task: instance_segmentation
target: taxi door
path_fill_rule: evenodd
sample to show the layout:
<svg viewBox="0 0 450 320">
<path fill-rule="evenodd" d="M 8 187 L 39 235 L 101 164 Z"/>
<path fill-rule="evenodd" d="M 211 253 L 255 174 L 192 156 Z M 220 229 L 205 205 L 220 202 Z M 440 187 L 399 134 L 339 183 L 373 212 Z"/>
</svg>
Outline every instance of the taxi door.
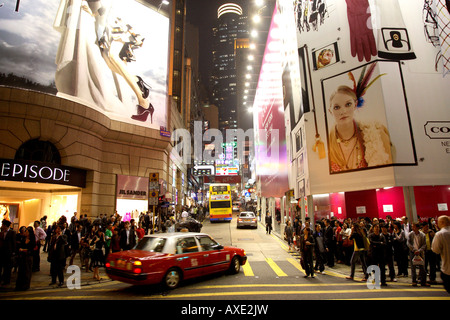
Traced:
<svg viewBox="0 0 450 320">
<path fill-rule="evenodd" d="M 204 262 L 204 273 L 207 274 L 226 270 L 229 266 L 230 262 L 230 254 L 225 251 L 226 250 L 216 248 L 220 245 L 214 240 L 206 235 L 196 236 L 202 250 Z"/>
<path fill-rule="evenodd" d="M 176 258 L 177 264 L 183 271 L 184 277 L 185 279 L 202 276 L 203 272 L 204 260 L 203 255 L 196 241 L 195 237 L 190 236 L 188 237 L 181 237 L 177 240 L 176 247 Z"/>
</svg>

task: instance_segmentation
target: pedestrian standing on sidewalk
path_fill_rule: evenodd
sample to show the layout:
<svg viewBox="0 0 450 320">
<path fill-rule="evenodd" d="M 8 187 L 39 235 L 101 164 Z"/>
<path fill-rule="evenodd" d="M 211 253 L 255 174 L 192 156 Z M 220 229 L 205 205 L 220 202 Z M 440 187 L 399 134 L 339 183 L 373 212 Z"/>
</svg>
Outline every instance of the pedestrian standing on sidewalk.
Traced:
<svg viewBox="0 0 450 320">
<path fill-rule="evenodd" d="M 13 256 L 13 265 L 12 263 L 13 269 L 13 273 L 15 273 L 18 271 L 19 257 L 19 249 L 22 242 L 25 237 L 25 233 L 27 228 L 26 226 L 23 226 L 19 228 L 19 232 L 16 235 L 16 246 L 15 244 L 16 251 L 14 255 Z"/>
<path fill-rule="evenodd" d="M 100 281 L 101 279 L 99 275 L 99 267 L 103 267 L 105 259 L 104 260 L 103 250 L 105 241 L 103 232 L 100 228 L 96 233 L 91 241 L 90 245 L 93 249 L 92 256 L 92 264 L 94 269 L 94 273 L 93 278 L 96 280 Z"/>
<path fill-rule="evenodd" d="M 82 226 L 80 223 L 76 223 L 76 226 L 73 233 L 72 232 L 70 240 L 71 253 L 69 265 L 73 265 L 73 262 L 76 255 L 79 254 L 81 263 L 83 262 L 81 250 L 82 250 L 81 241 L 84 235 Z"/>
<path fill-rule="evenodd" d="M 342 248 L 344 263 L 349 266 L 350 266 L 350 262 L 353 251 L 354 246 L 353 244 L 353 240 L 350 240 L 351 229 L 347 223 L 348 222 L 344 222 L 342 226 L 341 232 L 342 240 Z"/>
<path fill-rule="evenodd" d="M 15 290 L 18 291 L 24 291 L 29 289 L 31 281 L 33 264 L 34 253 L 36 248 L 36 240 L 34 232 L 33 227 L 27 227 L 21 242 L 19 246 L 18 253 L 18 271 Z"/>
<path fill-rule="evenodd" d="M 341 223 L 337 220 L 334 221 L 335 225 L 334 232 L 335 237 L 336 249 L 335 256 L 336 254 L 337 263 L 344 263 L 343 246 L 343 240 L 341 232 L 342 230 Z"/>
<path fill-rule="evenodd" d="M 379 267 L 381 273 L 380 277 L 381 282 L 381 286 L 387 286 L 386 280 L 385 259 L 385 254 L 386 240 L 384 236 L 380 231 L 380 225 L 377 223 L 372 225 L 372 232 L 369 236 L 369 240 L 370 244 L 368 252 L 368 257 L 369 265 L 375 265 Z"/>
<path fill-rule="evenodd" d="M 36 250 L 34 250 L 33 255 L 33 262 L 32 271 L 35 272 L 40 271 L 40 249 L 43 243 L 45 243 L 46 235 L 45 231 L 40 227 L 40 222 L 41 221 L 37 220 L 34 223 L 34 230 L 35 238 Z"/>
<path fill-rule="evenodd" d="M 364 238 L 366 237 L 365 232 L 363 231 L 358 223 L 354 223 L 352 227 L 352 231 L 350 237 L 350 239 L 354 241 L 354 249 L 353 254 L 351 260 L 351 275 L 345 278 L 348 279 L 353 280 L 354 278 L 356 264 L 358 261 L 361 263 L 364 275 L 363 281 L 367 281 L 367 266 L 366 262 L 367 258 L 367 252 L 365 246 L 365 242 Z"/>
<path fill-rule="evenodd" d="M 90 231 L 87 231 L 81 239 L 80 244 L 81 250 L 82 268 L 84 265 L 86 273 L 87 272 L 92 271 L 94 270 L 90 270 L 90 261 L 92 253 L 91 249 L 90 248 L 91 235 Z"/>
<path fill-rule="evenodd" d="M 284 234 L 285 240 L 287 241 L 289 248 L 289 250 L 290 252 L 293 247 L 293 237 L 294 233 L 293 228 L 291 225 L 291 224 L 290 220 L 288 220 L 285 227 Z"/>
<path fill-rule="evenodd" d="M 105 260 L 109 254 L 111 250 L 111 242 L 113 234 L 112 228 L 112 224 L 110 223 L 108 223 L 105 232 Z M 145 231 L 144 229 L 144 233 L 145 235 Z"/>
<path fill-rule="evenodd" d="M 394 225 L 393 235 L 394 255 L 394 259 L 397 263 L 398 272 L 397 277 L 403 276 L 408 277 L 408 248 L 406 242 L 407 242 L 406 235 L 404 231 L 401 226 L 401 224 L 399 221 L 395 221 L 393 225 Z"/>
<path fill-rule="evenodd" d="M 441 268 L 441 277 L 444 283 L 444 287 L 449 294 L 450 292 L 450 217 L 443 215 L 438 218 L 438 226 L 440 229 L 436 234 L 433 241 L 432 245 L 432 249 L 436 254 L 440 254 L 441 259 L 442 263 Z"/>
<path fill-rule="evenodd" d="M 429 228 L 429 226 L 428 222 L 424 222 L 422 225 L 422 231 L 425 235 L 427 248 L 426 247 L 425 256 L 425 271 L 429 276 L 429 283 L 432 284 L 437 284 L 436 279 L 436 255 L 432 250 L 432 244 L 435 234 L 433 230 Z"/>
<path fill-rule="evenodd" d="M 419 277 L 421 282 L 421 286 L 429 286 L 426 281 L 427 278 L 424 265 L 424 261 L 426 248 L 426 239 L 424 234 L 420 230 L 420 223 L 416 222 L 412 224 L 412 230 L 409 234 L 407 244 L 410 251 L 411 272 L 412 276 L 412 285 L 417 287 L 417 278 L 416 269 L 419 268 Z"/>
<path fill-rule="evenodd" d="M 333 227 L 329 219 L 325 219 L 324 239 L 326 247 L 327 252 L 326 257 L 327 255 L 327 266 L 330 267 L 334 267 L 335 261 L 334 262 L 336 244 L 335 241 L 334 232 Z"/>
<path fill-rule="evenodd" d="M 0 232 L 0 277 L 1 285 L 9 286 L 10 285 L 12 266 L 13 260 L 13 256 L 16 252 L 16 233 L 14 230 L 10 229 L 11 223 L 9 220 L 3 219 L 2 222 Z"/>
<path fill-rule="evenodd" d="M 316 259 L 314 270 L 318 271 L 322 274 L 325 274 L 324 269 L 325 271 L 326 251 L 326 246 L 325 246 L 323 234 L 321 228 L 321 224 L 317 223 L 315 226 L 315 231 L 313 234 L 315 246 L 314 247 L 314 251 Z"/>
<path fill-rule="evenodd" d="M 272 217 L 269 211 L 267 210 L 265 219 L 266 227 L 266 234 L 271 234 L 272 228 Z"/>
<path fill-rule="evenodd" d="M 43 249 L 44 252 L 48 252 L 48 249 L 49 245 L 52 235 L 53 232 L 56 227 L 56 222 L 53 222 L 52 224 L 47 227 L 45 231 L 46 231 L 46 237 Z"/>
<path fill-rule="evenodd" d="M 58 285 L 59 287 L 63 286 L 64 282 L 64 269 L 66 262 L 66 248 L 68 240 L 66 235 L 61 233 L 63 228 L 61 225 L 57 225 L 49 245 L 48 260 L 50 263 L 50 272 L 52 280 L 51 285 L 56 284 L 57 277 L 59 282 Z"/>
<path fill-rule="evenodd" d="M 303 261 L 303 267 L 306 273 L 305 278 L 309 276 L 311 276 L 311 278 L 314 278 L 313 253 L 313 252 L 315 245 L 314 238 L 309 227 L 307 227 L 306 229 L 305 227 L 303 234 L 302 233 L 300 244 L 301 258 Z"/>
<path fill-rule="evenodd" d="M 385 262 L 389 270 L 389 275 L 391 283 L 392 282 L 397 282 L 395 270 L 394 265 L 394 252 L 393 241 L 394 243 L 391 227 L 392 229 L 392 225 L 390 224 L 382 223 L 384 224 L 380 224 L 382 233 L 386 241 L 386 245 L 385 247 L 384 254 Z"/>
</svg>

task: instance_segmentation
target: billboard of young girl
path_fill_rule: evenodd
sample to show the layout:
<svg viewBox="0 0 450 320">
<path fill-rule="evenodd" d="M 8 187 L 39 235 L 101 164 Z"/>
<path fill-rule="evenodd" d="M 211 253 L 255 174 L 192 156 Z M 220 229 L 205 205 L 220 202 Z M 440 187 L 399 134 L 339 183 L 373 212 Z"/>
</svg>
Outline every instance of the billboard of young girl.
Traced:
<svg viewBox="0 0 450 320">
<path fill-rule="evenodd" d="M 381 72 L 376 61 L 333 77 L 325 79 L 322 83 L 328 142 L 328 154 L 330 174 L 339 173 L 387 166 L 404 162 L 414 162 L 413 147 L 410 139 L 409 120 L 404 110 L 405 100 L 402 94 L 402 84 L 394 74 Z M 399 150 L 410 154 L 397 156 Z M 393 132 L 395 137 L 392 137 L 391 127 L 398 126 Z M 386 96 L 390 97 L 397 96 L 397 98 L 385 99 Z M 392 119 L 388 118 L 392 113 Z M 410 146 L 405 148 L 404 144 Z"/>
</svg>

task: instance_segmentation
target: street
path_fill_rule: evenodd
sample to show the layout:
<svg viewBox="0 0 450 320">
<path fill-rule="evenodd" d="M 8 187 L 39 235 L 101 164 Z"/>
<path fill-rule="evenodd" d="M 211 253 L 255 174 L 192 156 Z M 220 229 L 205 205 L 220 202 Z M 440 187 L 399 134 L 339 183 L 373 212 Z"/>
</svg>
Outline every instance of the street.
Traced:
<svg viewBox="0 0 450 320">
<path fill-rule="evenodd" d="M 337 264 L 333 269 L 326 268 L 326 274 L 316 274 L 314 278 L 304 278 L 305 274 L 299 263 L 298 253 L 288 252 L 287 244 L 275 234 L 267 234 L 264 227 L 260 222 L 257 229 L 237 229 L 235 216 L 231 222 L 225 222 L 211 223 L 205 219 L 202 231 L 209 234 L 223 245 L 236 246 L 245 249 L 248 259 L 247 264 L 241 267 L 241 271 L 237 275 L 217 274 L 183 282 L 179 288 L 171 291 L 165 291 L 160 285 L 141 287 L 136 287 L 107 279 L 99 283 L 94 283 L 82 286 L 81 289 L 52 288 L 22 292 L 1 292 L 1 299 L 16 300 L 44 300 L 48 299 L 59 300 L 160 300 L 224 300 L 236 302 L 266 300 L 322 300 L 349 299 L 442 300 L 450 300 L 450 297 L 440 284 L 428 288 L 412 287 L 409 278 L 403 278 L 395 283 L 389 282 L 389 286 L 378 289 L 369 289 L 366 282 L 345 280 L 349 267 Z M 360 266 L 357 266 L 357 275 L 361 276 Z"/>
</svg>

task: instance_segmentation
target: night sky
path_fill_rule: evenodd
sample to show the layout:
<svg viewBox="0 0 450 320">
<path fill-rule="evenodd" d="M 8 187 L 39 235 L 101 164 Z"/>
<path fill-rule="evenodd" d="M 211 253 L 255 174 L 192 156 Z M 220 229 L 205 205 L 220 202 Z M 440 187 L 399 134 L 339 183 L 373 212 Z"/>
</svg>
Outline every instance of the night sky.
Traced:
<svg viewBox="0 0 450 320">
<path fill-rule="evenodd" d="M 212 58 L 211 54 L 212 44 L 212 29 L 217 19 L 217 10 L 221 4 L 230 2 L 242 5 L 244 5 L 251 0 L 186 0 L 186 21 L 199 28 L 199 35 L 200 39 L 199 44 L 200 55 L 199 60 L 199 72 L 202 78 L 202 81 L 205 86 L 208 86 L 208 79 L 210 71 L 212 67 Z"/>
</svg>

